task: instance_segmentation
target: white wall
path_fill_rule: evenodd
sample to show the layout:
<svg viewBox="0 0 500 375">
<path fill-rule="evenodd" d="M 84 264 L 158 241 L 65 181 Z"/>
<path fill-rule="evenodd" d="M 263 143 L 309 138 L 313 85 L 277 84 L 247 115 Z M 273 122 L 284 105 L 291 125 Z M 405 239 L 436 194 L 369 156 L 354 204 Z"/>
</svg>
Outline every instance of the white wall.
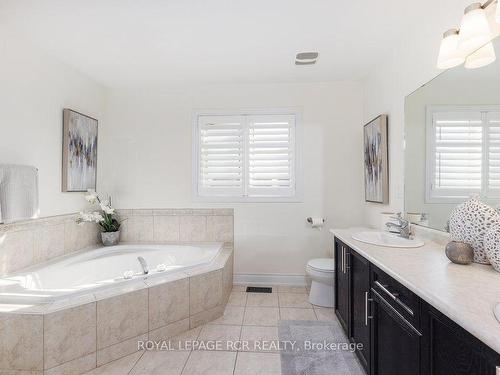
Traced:
<svg viewBox="0 0 500 375">
<path fill-rule="evenodd" d="M 74 212 L 83 208 L 82 194 L 61 192 L 62 137 L 62 112 L 65 107 L 71 108 L 101 120 L 104 112 L 104 88 L 76 71 L 47 56 L 15 36 L 0 32 L 0 163 L 24 164 L 36 166 L 39 170 L 40 208 L 41 217 Z"/>
<path fill-rule="evenodd" d="M 389 114 L 390 202 L 388 206 L 365 203 L 365 224 L 372 226 L 378 226 L 380 221 L 378 214 L 383 211 L 402 211 L 404 206 L 404 105 L 406 96 L 436 76 L 439 72 L 435 67 L 442 33 L 452 27 L 458 27 L 465 7 L 470 4 L 470 0 L 440 0 L 435 3 L 417 29 L 408 29 L 401 45 L 395 46 L 391 54 L 375 68 L 365 81 L 364 107 L 364 118 L 365 122 L 382 113 Z"/>
<path fill-rule="evenodd" d="M 362 207 L 361 133 L 362 111 L 362 86 L 355 83 L 332 83 L 328 84 L 266 84 L 210 86 L 186 88 L 177 90 L 161 89 L 119 89 L 110 91 L 107 104 L 106 127 L 101 130 L 100 156 L 103 163 L 105 190 L 113 193 L 116 205 L 123 208 L 188 207 L 213 206 L 209 204 L 193 203 L 191 193 L 192 113 L 198 109 L 223 109 L 297 107 L 302 109 L 304 184 L 304 203 L 254 204 L 218 203 L 218 207 L 235 207 L 235 273 L 240 274 L 270 274 L 303 275 L 308 258 L 328 256 L 331 250 L 330 237 L 326 230 L 320 232 L 310 229 L 305 222 L 306 216 L 325 216 L 328 220 L 326 228 L 354 225 L 361 221 Z"/>
</svg>

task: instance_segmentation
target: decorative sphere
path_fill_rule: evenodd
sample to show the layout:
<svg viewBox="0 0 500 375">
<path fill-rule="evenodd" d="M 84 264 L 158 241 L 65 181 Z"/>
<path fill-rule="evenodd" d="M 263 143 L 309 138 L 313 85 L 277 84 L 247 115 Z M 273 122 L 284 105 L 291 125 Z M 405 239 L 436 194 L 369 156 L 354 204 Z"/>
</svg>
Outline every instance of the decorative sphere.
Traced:
<svg viewBox="0 0 500 375">
<path fill-rule="evenodd" d="M 474 250 L 471 245 L 464 242 L 454 241 L 450 241 L 446 246 L 446 255 L 450 261 L 457 264 L 466 265 L 472 263 L 474 260 Z"/>
</svg>

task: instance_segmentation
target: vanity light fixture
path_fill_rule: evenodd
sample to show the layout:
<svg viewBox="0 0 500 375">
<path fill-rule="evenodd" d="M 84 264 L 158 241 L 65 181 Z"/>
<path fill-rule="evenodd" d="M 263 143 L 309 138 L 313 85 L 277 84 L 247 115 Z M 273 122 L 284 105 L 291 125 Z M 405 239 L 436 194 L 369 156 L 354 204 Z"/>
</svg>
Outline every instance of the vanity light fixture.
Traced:
<svg viewBox="0 0 500 375">
<path fill-rule="evenodd" d="M 466 69 L 474 69 L 483 67 L 488 65 L 492 63 L 496 60 L 496 56 L 493 44 L 494 43 L 490 42 L 484 46 L 467 57 L 465 64 Z"/>
<path fill-rule="evenodd" d="M 482 3 L 474 3 L 465 8 L 465 10 L 460 29 L 459 38 L 459 48 L 464 51 L 471 53 L 487 43 L 491 40 L 492 34 L 486 14 L 485 10 L 481 4 Z"/>
<path fill-rule="evenodd" d="M 496 59 L 495 53 L 493 45 L 489 45 L 493 36 L 486 10 L 492 4 L 497 3 L 496 16 L 498 22 L 500 23 L 500 0 L 489 0 L 482 4 L 477 2 L 470 5 L 465 9 L 460 28 L 459 30 L 453 29 L 449 30 L 445 33 L 441 42 L 437 66 L 438 69 L 448 69 L 466 63 L 466 68 L 472 69 L 481 67 L 487 65 Z"/>
<path fill-rule="evenodd" d="M 441 43 L 437 65 L 438 69 L 447 69 L 455 67 L 464 63 L 465 62 L 465 58 L 464 54 L 460 51 L 458 47 L 459 39 L 459 31 L 456 29 L 450 29 L 443 34 L 443 38 Z"/>
</svg>

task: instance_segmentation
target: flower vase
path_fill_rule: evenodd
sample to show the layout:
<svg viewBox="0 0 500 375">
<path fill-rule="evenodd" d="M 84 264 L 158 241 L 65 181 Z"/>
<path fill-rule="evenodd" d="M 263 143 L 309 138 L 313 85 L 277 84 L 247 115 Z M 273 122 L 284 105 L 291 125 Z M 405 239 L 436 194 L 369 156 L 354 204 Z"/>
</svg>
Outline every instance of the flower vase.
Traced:
<svg viewBox="0 0 500 375">
<path fill-rule="evenodd" d="M 102 242 L 104 246 L 114 246 L 118 244 L 119 243 L 120 231 L 116 231 L 114 232 L 101 232 L 101 236 Z"/>
</svg>

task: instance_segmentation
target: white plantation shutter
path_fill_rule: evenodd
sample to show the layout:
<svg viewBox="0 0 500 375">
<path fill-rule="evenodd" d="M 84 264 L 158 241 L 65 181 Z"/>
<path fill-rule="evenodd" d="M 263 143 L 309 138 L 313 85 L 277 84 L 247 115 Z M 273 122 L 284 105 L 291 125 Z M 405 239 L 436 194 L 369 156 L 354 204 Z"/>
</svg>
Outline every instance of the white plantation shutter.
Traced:
<svg viewBox="0 0 500 375">
<path fill-rule="evenodd" d="M 200 196 L 216 196 L 239 195 L 243 194 L 244 188 L 243 178 L 244 146 L 243 142 L 244 120 L 243 116 L 200 116 L 198 120 L 199 130 L 199 161 L 198 192 Z"/>
<path fill-rule="evenodd" d="M 482 184 L 482 170 L 483 148 L 482 144 L 483 130 L 482 114 L 478 112 L 442 112 L 433 114 L 432 145 L 431 185 L 431 197 L 467 197 L 472 193 L 480 193 Z"/>
<path fill-rule="evenodd" d="M 271 116 L 250 116 L 247 118 L 248 134 L 248 192 L 248 196 L 293 196 L 295 191 L 294 172 L 295 120 L 295 116 L 279 115 Z"/>
<path fill-rule="evenodd" d="M 427 201 L 432 202 L 467 198 L 473 195 L 478 195 L 484 198 L 500 198 L 500 110 L 494 110 L 490 107 L 461 107 L 456 110 L 447 110 L 443 108 L 436 110 L 431 110 L 428 115 L 427 144 L 428 151 L 427 156 Z"/>
<path fill-rule="evenodd" d="M 296 131 L 296 116 L 292 115 L 270 114 L 272 115 L 253 115 L 225 116 L 203 115 L 198 116 L 196 132 L 197 139 L 196 156 L 197 163 L 196 178 L 197 194 L 201 197 L 216 197 L 239 198 L 239 200 L 269 198 L 293 198 L 296 194 L 296 166 L 297 162 Z"/>
<path fill-rule="evenodd" d="M 488 175 L 486 196 L 492 198 L 500 198 L 500 111 L 493 111 L 486 114 L 487 132 L 488 138 L 487 147 Z"/>
</svg>

